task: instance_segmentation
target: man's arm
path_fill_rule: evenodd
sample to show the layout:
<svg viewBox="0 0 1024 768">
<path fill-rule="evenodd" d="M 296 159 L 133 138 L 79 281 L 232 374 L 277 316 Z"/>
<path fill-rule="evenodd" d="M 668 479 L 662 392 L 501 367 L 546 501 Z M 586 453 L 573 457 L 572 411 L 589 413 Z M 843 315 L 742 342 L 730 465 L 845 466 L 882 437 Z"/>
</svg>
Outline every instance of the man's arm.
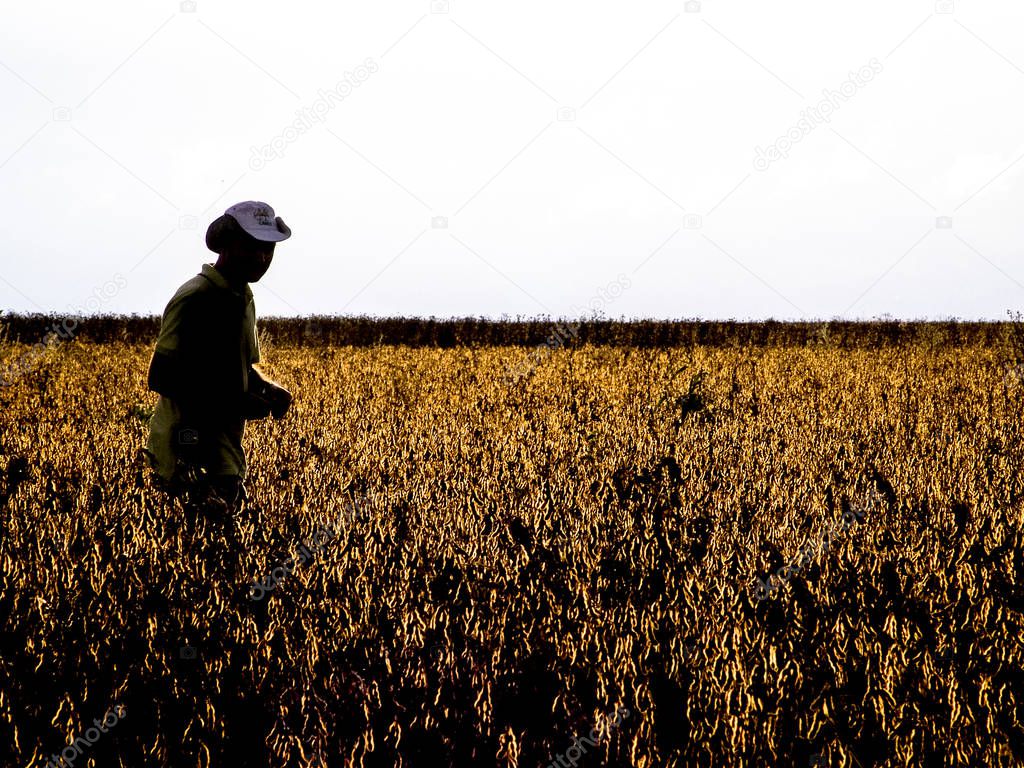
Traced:
<svg viewBox="0 0 1024 768">
<path fill-rule="evenodd" d="M 211 317 L 206 297 L 195 294 L 175 295 L 165 310 L 158 339 L 149 367 L 147 384 L 149 389 L 175 401 L 180 408 L 185 422 L 209 422 L 228 417 L 239 410 L 240 404 L 224 389 L 223 374 L 217 368 L 217 362 L 204 353 Z"/>
<path fill-rule="evenodd" d="M 291 393 L 279 384 L 263 374 L 256 366 L 249 366 L 249 394 L 265 405 L 268 412 L 254 418 L 262 418 L 269 414 L 273 415 L 275 419 L 283 418 L 291 404 L 293 399 Z"/>
<path fill-rule="evenodd" d="M 183 405 L 195 400 L 195 384 L 186 372 L 186 359 L 192 340 L 191 328 L 195 325 L 192 316 L 198 308 L 198 303 L 186 295 L 176 294 L 168 304 L 163 313 L 158 337 L 148 372 L 148 388 Z"/>
<path fill-rule="evenodd" d="M 180 363 L 175 357 L 158 349 L 154 353 L 150 363 L 147 383 L 150 390 L 168 398 L 178 401 L 183 401 L 187 399 L 187 382 L 182 379 Z"/>
</svg>

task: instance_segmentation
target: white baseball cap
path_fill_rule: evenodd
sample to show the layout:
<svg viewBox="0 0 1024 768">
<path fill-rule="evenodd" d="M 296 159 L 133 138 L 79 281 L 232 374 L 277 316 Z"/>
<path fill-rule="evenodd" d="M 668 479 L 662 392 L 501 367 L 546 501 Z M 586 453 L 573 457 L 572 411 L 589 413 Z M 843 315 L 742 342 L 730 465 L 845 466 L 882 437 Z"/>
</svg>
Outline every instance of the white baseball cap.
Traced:
<svg viewBox="0 0 1024 768">
<path fill-rule="evenodd" d="M 272 207 L 264 202 L 256 201 L 246 201 L 235 204 L 226 210 L 225 214 L 235 219 L 242 228 L 255 239 L 266 242 L 278 242 L 288 239 L 292 234 L 290 229 L 280 217 L 275 217 L 275 213 Z"/>
</svg>

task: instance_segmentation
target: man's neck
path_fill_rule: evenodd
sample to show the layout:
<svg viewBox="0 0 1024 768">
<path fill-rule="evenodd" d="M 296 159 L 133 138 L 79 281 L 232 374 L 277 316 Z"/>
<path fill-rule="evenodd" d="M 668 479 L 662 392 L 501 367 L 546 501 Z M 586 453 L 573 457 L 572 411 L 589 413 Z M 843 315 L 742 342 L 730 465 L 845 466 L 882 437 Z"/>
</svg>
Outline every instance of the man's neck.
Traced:
<svg viewBox="0 0 1024 768">
<path fill-rule="evenodd" d="M 230 285 L 241 293 L 248 284 L 241 276 L 236 274 L 225 264 L 223 259 L 219 258 L 214 267 L 224 278 Z"/>
</svg>

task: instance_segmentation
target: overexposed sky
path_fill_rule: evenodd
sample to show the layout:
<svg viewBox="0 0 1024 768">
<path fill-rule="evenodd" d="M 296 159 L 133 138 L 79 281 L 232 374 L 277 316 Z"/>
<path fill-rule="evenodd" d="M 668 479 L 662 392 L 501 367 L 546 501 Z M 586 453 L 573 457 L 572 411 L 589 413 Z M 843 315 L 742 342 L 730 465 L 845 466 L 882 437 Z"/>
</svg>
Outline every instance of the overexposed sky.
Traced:
<svg viewBox="0 0 1024 768">
<path fill-rule="evenodd" d="M 254 289 L 260 315 L 349 314 L 444 316 L 589 315 L 676 318 L 1004 318 L 1007 309 L 1024 309 L 1024 5 L 1014 0 L 706 1 L 451 3 L 424 0 L 378 3 L 104 0 L 93 2 L 6 3 L 0 34 L 0 209 L 7 238 L 0 253 L 0 308 L 13 311 L 159 313 L 177 286 L 215 258 L 202 242 L 206 225 L 237 200 L 265 200 L 291 225 L 294 237 L 278 246 L 273 268 Z"/>
</svg>

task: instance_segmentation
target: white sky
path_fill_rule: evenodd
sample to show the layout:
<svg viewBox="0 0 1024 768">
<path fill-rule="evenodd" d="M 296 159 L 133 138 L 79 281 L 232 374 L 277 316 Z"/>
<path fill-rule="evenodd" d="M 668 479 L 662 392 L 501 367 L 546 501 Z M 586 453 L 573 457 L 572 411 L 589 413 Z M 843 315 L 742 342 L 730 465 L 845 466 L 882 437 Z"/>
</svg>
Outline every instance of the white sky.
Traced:
<svg viewBox="0 0 1024 768">
<path fill-rule="evenodd" d="M 1024 173 L 1024 4 L 1010 0 L 939 2 L 706 0 L 698 11 L 680 0 L 490 4 L 455 0 L 438 13 L 430 1 L 359 3 L 198 0 L 193 12 L 178 2 L 4 2 L 0 36 L 0 205 L 7 238 L 0 256 L 0 308 L 16 311 L 159 313 L 177 286 L 215 258 L 202 243 L 206 225 L 234 202 L 253 198 L 270 203 L 295 232 L 255 291 L 260 315 L 331 313 L 421 316 L 576 315 L 622 274 L 630 286 L 603 307 L 606 317 L 800 318 L 919 317 L 1005 318 L 1006 310 L 1024 308 L 1021 207 Z M 873 58 L 881 71 L 764 171 L 755 168 L 756 147 L 766 148 Z M 370 58 L 378 70 L 259 169 L 252 148 L 267 145 L 345 75 Z M 109 296 L 86 302 L 106 282 Z M 575 120 L 559 119 L 563 107 L 575 109 Z"/>
</svg>

